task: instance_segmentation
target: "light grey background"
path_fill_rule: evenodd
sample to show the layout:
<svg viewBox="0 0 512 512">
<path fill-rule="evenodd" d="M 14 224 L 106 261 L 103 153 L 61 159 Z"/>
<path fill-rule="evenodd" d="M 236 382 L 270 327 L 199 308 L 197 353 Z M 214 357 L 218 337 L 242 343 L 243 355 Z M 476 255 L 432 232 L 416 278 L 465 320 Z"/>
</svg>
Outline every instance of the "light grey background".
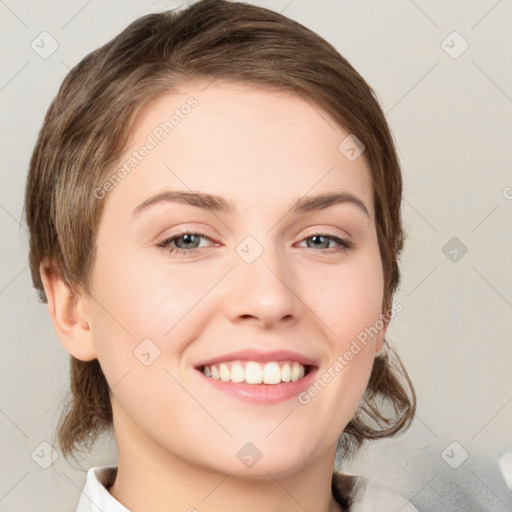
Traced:
<svg viewBox="0 0 512 512">
<path fill-rule="evenodd" d="M 497 458 L 512 445 L 512 341 L 510 331 L 512 312 L 512 61 L 511 0 L 449 2 L 438 0 L 342 1 L 268 0 L 250 2 L 279 11 L 320 33 L 349 60 L 377 92 L 397 141 L 405 179 L 404 220 L 408 236 L 401 264 L 403 283 L 395 298 L 404 305 L 388 331 L 415 383 L 419 402 L 417 420 L 404 436 L 371 444 L 344 471 L 371 477 L 410 498 L 420 511 L 512 511 L 512 498 L 498 469 Z M 141 14 L 178 6 L 180 2 L 70 0 L 38 2 L 11 0 L 0 2 L 0 20 L 3 64 L 0 71 L 0 100 L 3 117 L 1 142 L 0 205 L 1 246 L 0 295 L 2 338 L 0 420 L 1 441 L 0 511 L 75 511 L 88 467 L 117 462 L 113 440 L 104 438 L 93 454 L 71 467 L 60 456 L 49 469 L 43 469 L 32 459 L 50 439 L 68 387 L 68 356 L 55 335 L 44 305 L 39 305 L 31 288 L 27 259 L 27 235 L 21 212 L 28 161 L 46 110 L 69 68 Z M 59 43 L 56 51 L 44 59 L 30 47 L 45 30 Z M 442 248 L 455 236 L 468 250 L 461 258 L 461 252 L 445 255 Z M 453 466 L 467 451 L 468 459 L 454 470 L 440 456 L 453 441 L 459 444 L 445 452 Z M 468 49 L 455 58 L 466 40 Z"/>
</svg>

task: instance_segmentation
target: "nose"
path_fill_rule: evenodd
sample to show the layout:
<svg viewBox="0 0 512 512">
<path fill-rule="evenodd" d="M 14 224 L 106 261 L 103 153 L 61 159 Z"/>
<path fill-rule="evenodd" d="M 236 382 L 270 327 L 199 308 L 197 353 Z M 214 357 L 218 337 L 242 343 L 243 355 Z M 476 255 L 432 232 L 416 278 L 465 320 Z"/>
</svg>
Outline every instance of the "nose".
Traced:
<svg viewBox="0 0 512 512">
<path fill-rule="evenodd" d="M 290 324 L 298 320 L 303 311 L 305 306 L 300 297 L 297 288 L 299 282 L 289 264 L 287 264 L 285 254 L 262 246 L 263 252 L 251 262 L 251 258 L 247 258 L 242 247 L 234 257 L 234 268 L 230 275 L 224 303 L 225 312 L 231 322 L 252 324 L 266 329 L 274 327 L 281 323 Z M 250 250 L 254 251 L 258 248 L 249 246 Z"/>
</svg>

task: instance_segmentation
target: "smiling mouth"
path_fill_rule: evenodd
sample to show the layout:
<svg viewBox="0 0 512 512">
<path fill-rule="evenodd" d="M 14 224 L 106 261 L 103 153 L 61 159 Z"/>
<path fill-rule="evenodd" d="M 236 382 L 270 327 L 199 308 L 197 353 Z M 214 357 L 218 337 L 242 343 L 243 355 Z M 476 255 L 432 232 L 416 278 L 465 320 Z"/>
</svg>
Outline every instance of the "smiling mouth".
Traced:
<svg viewBox="0 0 512 512">
<path fill-rule="evenodd" d="M 227 382 L 251 384 L 265 384 L 274 385 L 278 384 L 298 381 L 305 377 L 313 368 L 309 365 L 304 365 L 296 361 L 271 361 L 264 363 L 253 361 L 237 360 L 204 365 L 196 368 L 203 373 L 206 377 Z"/>
</svg>

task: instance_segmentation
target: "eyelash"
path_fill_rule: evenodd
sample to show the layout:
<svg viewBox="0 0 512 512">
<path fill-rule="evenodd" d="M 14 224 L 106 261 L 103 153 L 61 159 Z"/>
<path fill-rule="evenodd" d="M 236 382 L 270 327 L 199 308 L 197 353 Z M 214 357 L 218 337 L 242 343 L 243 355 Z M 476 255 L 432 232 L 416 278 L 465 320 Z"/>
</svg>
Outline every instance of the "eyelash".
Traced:
<svg viewBox="0 0 512 512">
<path fill-rule="evenodd" d="M 185 235 L 189 235 L 198 236 L 210 240 L 209 237 L 202 233 L 196 232 L 185 231 L 167 238 L 158 243 L 157 246 L 163 249 L 168 255 L 177 255 L 185 257 L 193 256 L 199 252 L 199 248 L 188 250 L 181 249 L 170 245 L 173 241 Z M 304 238 L 302 241 L 318 236 L 330 239 L 339 244 L 339 247 L 335 248 L 324 249 L 322 252 L 329 254 L 341 252 L 345 252 L 354 247 L 353 243 L 345 239 L 319 232 L 316 232 Z"/>
</svg>

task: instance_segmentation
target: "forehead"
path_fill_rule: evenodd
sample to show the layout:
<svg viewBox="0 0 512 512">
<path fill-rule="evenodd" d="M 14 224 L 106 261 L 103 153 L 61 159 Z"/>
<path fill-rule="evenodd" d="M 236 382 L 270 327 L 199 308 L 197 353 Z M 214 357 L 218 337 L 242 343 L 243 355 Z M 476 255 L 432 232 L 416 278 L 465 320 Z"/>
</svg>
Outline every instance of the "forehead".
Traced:
<svg viewBox="0 0 512 512">
<path fill-rule="evenodd" d="M 244 84 L 214 81 L 210 83 L 197 81 L 187 84 L 178 91 L 167 94 L 151 102 L 141 111 L 134 124 L 126 151 L 114 171 L 124 168 L 123 177 L 108 195 L 108 203 L 116 203 L 121 199 L 125 207 L 134 207 L 149 195 L 168 190 L 193 190 L 227 197 L 236 208 L 261 208 L 285 202 L 285 198 L 296 198 L 309 194 L 335 190 L 349 192 L 363 199 L 373 220 L 373 196 L 370 174 L 363 154 L 355 160 L 349 159 L 344 151 L 350 133 L 313 102 L 306 101 L 290 93 L 263 89 Z"/>
</svg>

